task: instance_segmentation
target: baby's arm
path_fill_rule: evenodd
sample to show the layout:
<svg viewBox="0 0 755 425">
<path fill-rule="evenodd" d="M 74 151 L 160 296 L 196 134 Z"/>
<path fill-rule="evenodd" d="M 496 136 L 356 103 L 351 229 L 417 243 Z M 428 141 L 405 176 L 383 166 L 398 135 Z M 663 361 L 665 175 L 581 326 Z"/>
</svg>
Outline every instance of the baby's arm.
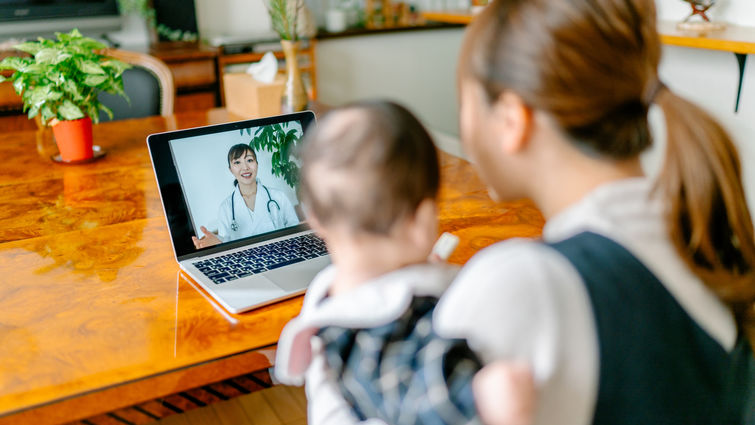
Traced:
<svg viewBox="0 0 755 425">
<path fill-rule="evenodd" d="M 486 425 L 528 425 L 533 422 L 534 408 L 536 401 L 536 395 L 533 377 L 530 367 L 523 363 L 503 361 L 496 361 L 480 370 L 475 376 L 473 382 L 473 390 L 476 404 L 480 418 Z"/>
</svg>

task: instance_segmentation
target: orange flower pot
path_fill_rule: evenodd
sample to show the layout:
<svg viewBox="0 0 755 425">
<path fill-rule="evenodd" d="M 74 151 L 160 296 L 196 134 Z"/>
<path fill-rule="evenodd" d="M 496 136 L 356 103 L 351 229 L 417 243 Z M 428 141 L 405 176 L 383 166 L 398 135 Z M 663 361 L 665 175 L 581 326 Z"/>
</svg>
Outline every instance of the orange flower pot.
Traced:
<svg viewBox="0 0 755 425">
<path fill-rule="evenodd" d="M 59 150 L 62 161 L 67 162 L 81 161 L 93 158 L 92 121 L 88 116 L 77 120 L 67 121 L 60 121 L 52 127 L 54 136 Z"/>
</svg>

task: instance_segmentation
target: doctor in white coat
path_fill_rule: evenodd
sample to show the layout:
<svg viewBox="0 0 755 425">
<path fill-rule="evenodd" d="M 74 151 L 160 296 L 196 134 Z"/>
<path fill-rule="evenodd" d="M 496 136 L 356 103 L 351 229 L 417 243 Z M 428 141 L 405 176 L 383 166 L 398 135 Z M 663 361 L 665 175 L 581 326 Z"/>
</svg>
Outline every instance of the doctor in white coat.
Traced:
<svg viewBox="0 0 755 425">
<path fill-rule="evenodd" d="M 231 147 L 227 156 L 229 169 L 235 178 L 233 192 L 219 205 L 218 218 L 218 235 L 201 226 L 200 230 L 205 234 L 202 238 L 192 237 L 193 243 L 197 249 L 276 230 L 295 225 L 300 222 L 291 202 L 284 193 L 279 190 L 265 186 L 257 177 L 258 164 L 255 152 L 247 144 L 238 144 Z"/>
</svg>

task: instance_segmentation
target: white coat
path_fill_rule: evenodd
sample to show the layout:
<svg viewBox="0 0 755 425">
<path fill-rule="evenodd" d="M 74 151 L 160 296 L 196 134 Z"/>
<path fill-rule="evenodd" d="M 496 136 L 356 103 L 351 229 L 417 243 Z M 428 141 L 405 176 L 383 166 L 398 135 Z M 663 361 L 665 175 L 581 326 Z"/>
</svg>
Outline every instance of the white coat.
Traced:
<svg viewBox="0 0 755 425">
<path fill-rule="evenodd" d="M 254 211 L 248 208 L 237 186 L 233 191 L 220 205 L 218 213 L 218 237 L 224 242 L 235 240 L 292 226 L 300 223 L 292 204 L 285 194 L 279 190 L 262 185 L 258 179 Z M 234 221 L 234 215 L 237 228 L 233 230 L 232 222 Z"/>
</svg>

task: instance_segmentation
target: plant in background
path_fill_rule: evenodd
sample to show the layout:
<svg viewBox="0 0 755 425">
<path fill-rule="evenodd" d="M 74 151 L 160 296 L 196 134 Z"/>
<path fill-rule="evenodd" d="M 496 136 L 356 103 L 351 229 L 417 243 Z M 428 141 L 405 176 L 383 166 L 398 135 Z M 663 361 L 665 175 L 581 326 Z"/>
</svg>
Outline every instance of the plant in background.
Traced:
<svg viewBox="0 0 755 425">
<path fill-rule="evenodd" d="M 131 14 L 137 14 L 147 19 L 150 25 L 154 25 L 155 17 L 155 12 L 149 3 L 149 0 L 117 0 L 119 10 L 122 15 Z"/>
<path fill-rule="evenodd" d="M 297 31 L 298 17 L 300 11 L 304 5 L 303 0 L 269 0 L 269 3 L 266 5 L 270 16 L 273 29 L 278 33 L 282 40 L 296 41 L 298 37 Z"/>
<path fill-rule="evenodd" d="M 275 177 L 283 177 L 287 184 L 293 188 L 299 182 L 299 168 L 291 154 L 301 138 L 302 134 L 300 130 L 296 128 L 288 129 L 289 123 L 283 123 L 264 126 L 258 128 L 255 132 L 249 144 L 254 151 L 266 150 L 272 153 L 272 172 Z M 251 136 L 251 129 L 241 129 L 240 132 L 243 137 L 244 131 Z"/>
<path fill-rule="evenodd" d="M 15 71 L 11 77 L 7 78 L 0 76 L 0 83 L 6 79 L 13 81 L 14 90 L 22 97 L 25 111 L 30 119 L 40 114 L 44 124 L 54 119 L 65 121 L 75 120 L 89 116 L 95 123 L 99 121 L 99 111 L 103 109 L 112 119 L 112 112 L 98 101 L 98 92 L 105 92 L 119 95 L 128 99 L 123 88 L 122 73 L 131 66 L 98 53 L 106 45 L 83 36 L 75 29 L 68 34 L 56 33 L 57 41 L 40 38 L 35 42 L 27 42 L 14 46 L 18 50 L 28 53 L 32 57 L 7 57 L 0 62 L 0 70 L 11 70 Z"/>
<path fill-rule="evenodd" d="M 155 29 L 158 36 L 170 41 L 186 41 L 193 42 L 198 40 L 198 34 L 195 32 L 171 28 L 161 23 L 157 23 L 155 10 L 150 4 L 150 0 L 118 0 L 118 5 L 120 13 L 124 15 L 131 13 L 136 14 L 146 19 L 148 26 Z"/>
<path fill-rule="evenodd" d="M 188 31 L 177 29 L 173 29 L 161 23 L 156 26 L 156 31 L 158 35 L 164 39 L 171 41 L 180 41 L 193 42 L 198 40 L 198 35 L 196 32 Z"/>
</svg>

